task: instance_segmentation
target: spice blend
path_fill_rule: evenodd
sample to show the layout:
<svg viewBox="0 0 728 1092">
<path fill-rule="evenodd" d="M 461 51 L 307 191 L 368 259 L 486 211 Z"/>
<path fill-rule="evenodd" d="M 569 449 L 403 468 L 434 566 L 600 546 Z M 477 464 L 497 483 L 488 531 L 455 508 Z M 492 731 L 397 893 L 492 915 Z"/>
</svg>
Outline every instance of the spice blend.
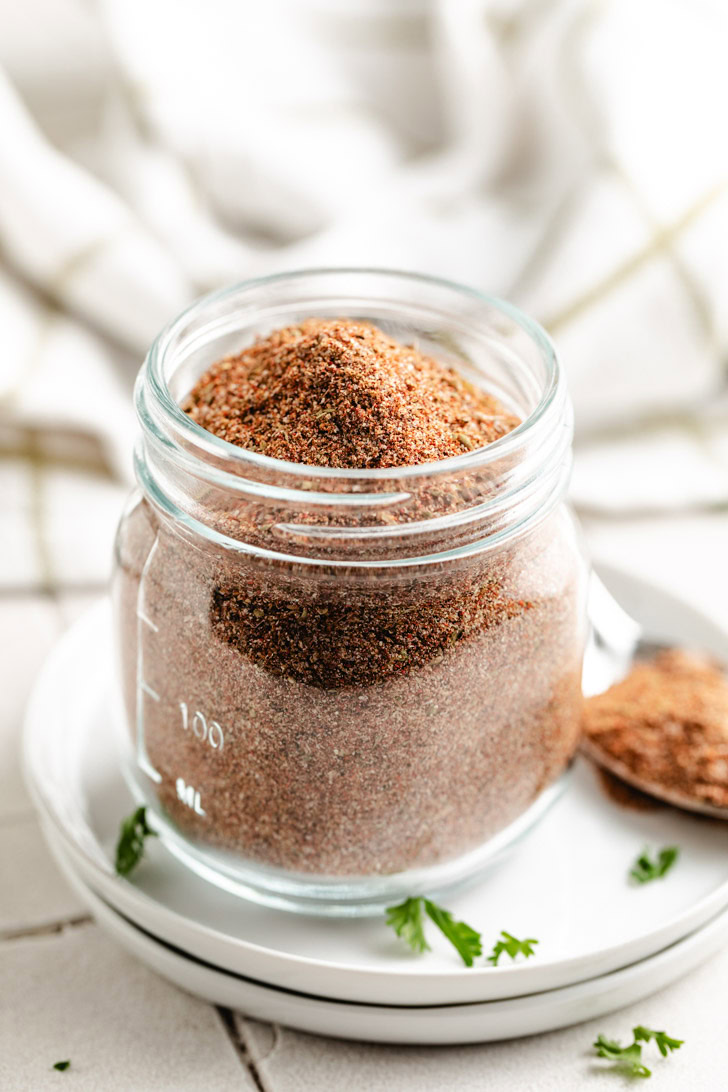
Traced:
<svg viewBox="0 0 728 1092">
<path fill-rule="evenodd" d="M 470 474 L 438 488 L 426 486 L 400 506 L 372 505 L 365 527 L 391 528 L 391 538 L 373 542 L 337 503 L 285 510 L 283 505 L 200 490 L 189 500 L 198 518 L 229 539 L 278 551 L 278 556 L 261 556 L 192 538 L 143 499 L 127 514 L 118 539 L 118 598 L 127 710 L 136 735 L 141 711 L 147 757 L 161 779 L 155 790 L 164 809 L 187 836 L 256 862 L 310 875 L 341 877 L 389 873 L 438 863 L 475 848 L 518 816 L 562 770 L 578 744 L 582 711 L 583 587 L 573 525 L 558 507 L 526 535 L 496 550 L 431 565 L 357 567 L 386 547 L 397 557 L 405 523 L 424 525 L 436 514 L 476 506 L 489 496 L 490 479 Z M 310 320 L 271 335 L 207 370 L 182 406 L 202 426 L 239 446 L 298 463 L 349 468 L 405 466 L 459 454 L 491 442 L 518 425 L 518 417 L 445 366 L 395 342 L 369 324 L 344 320 Z M 460 542 L 456 525 L 422 536 L 442 549 Z M 342 530 L 334 548 L 318 533 L 322 527 Z M 332 549 L 352 565 L 326 565 Z M 293 557 L 324 559 L 313 567 Z"/>
<path fill-rule="evenodd" d="M 718 807 L 728 807 L 728 679 L 716 665 L 702 657 L 679 650 L 670 650 L 658 654 L 653 660 L 636 664 L 628 676 L 605 692 L 585 701 L 585 726 L 586 736 L 600 749 L 623 764 L 641 780 Z"/>
<path fill-rule="evenodd" d="M 215 363 L 197 383 L 185 403 L 186 412 L 201 426 L 227 441 L 274 458 L 312 465 L 353 469 L 400 467 L 448 458 L 481 447 L 512 430 L 520 422 L 492 396 L 472 385 L 454 370 L 393 340 L 371 324 L 346 320 L 310 319 L 296 326 L 280 329 L 237 355 Z"/>
</svg>

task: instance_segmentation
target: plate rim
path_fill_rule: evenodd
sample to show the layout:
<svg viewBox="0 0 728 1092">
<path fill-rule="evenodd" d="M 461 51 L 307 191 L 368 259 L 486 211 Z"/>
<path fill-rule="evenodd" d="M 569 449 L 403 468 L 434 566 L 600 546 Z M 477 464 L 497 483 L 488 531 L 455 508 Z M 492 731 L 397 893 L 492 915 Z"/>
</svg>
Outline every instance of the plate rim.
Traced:
<svg viewBox="0 0 728 1092">
<path fill-rule="evenodd" d="M 182 961 L 188 961 L 229 977 L 278 993 L 297 996 L 303 1000 L 319 1000 L 349 1007 L 396 1012 L 440 1011 L 500 1005 L 517 1008 L 519 1004 L 531 999 L 546 998 L 573 990 L 574 996 L 580 996 L 580 990 L 603 981 L 614 980 L 624 972 L 643 970 L 700 934 L 724 923 L 728 932 L 728 904 L 720 909 L 704 923 L 660 950 L 624 966 L 578 981 L 508 997 L 444 1003 L 416 1004 L 390 1004 L 333 997 L 257 979 L 179 948 L 164 938 L 156 935 L 139 923 L 129 918 L 119 909 L 105 899 L 86 878 L 76 871 L 75 864 L 54 830 L 44 830 L 44 835 L 53 848 L 54 857 L 67 879 L 70 875 L 77 890 L 82 890 L 94 906 L 101 904 L 108 913 L 118 918 L 127 926 Z"/>
<path fill-rule="evenodd" d="M 82 861 L 86 871 L 97 879 L 113 906 L 122 904 L 128 916 L 158 922 L 160 917 L 173 924 L 176 938 L 182 933 L 199 938 L 201 943 L 217 947 L 276 965 L 276 973 L 288 979 L 291 974 L 306 972 L 349 980 L 366 980 L 366 994 L 371 1000 L 375 993 L 391 995 L 393 979 L 401 996 L 409 992 L 436 991 L 454 999 L 442 1003 L 463 1003 L 461 991 L 464 983 L 470 984 L 465 994 L 471 998 L 484 986 L 494 988 L 496 995 L 478 999 L 483 1002 L 526 994 L 530 983 L 558 975 L 558 985 L 540 985 L 539 992 L 592 978 L 589 967 L 604 965 L 599 974 L 625 967 L 661 950 L 706 922 L 728 902 L 728 880 L 656 929 L 616 944 L 548 963 L 492 967 L 437 969 L 408 973 L 407 967 L 370 967 L 285 952 L 232 935 L 165 906 L 127 880 L 116 876 L 89 823 L 85 824 L 105 869 L 68 833 L 36 776 L 34 750 L 43 734 L 41 725 L 48 719 L 39 712 L 55 677 L 77 645 L 83 645 L 83 638 L 109 617 L 108 596 L 87 610 L 56 644 L 36 680 L 26 715 L 23 736 L 23 756 L 26 780 L 37 809 L 60 834 L 72 853 Z M 671 608 L 690 612 L 700 625 L 728 644 L 728 633 L 703 612 L 655 584 L 612 566 L 597 566 L 606 583 L 624 581 L 667 600 Z M 639 951 L 646 944 L 652 948 L 650 952 Z M 350 988 L 342 998 L 350 996 Z"/>
<path fill-rule="evenodd" d="M 728 934 L 728 908 L 724 908 L 708 922 L 665 949 L 636 963 L 583 982 L 516 998 L 422 1007 L 362 1003 L 302 993 L 253 980 L 205 963 L 156 939 L 128 920 L 90 888 L 66 860 L 64 874 L 91 911 L 98 926 L 145 964 L 179 988 L 187 989 L 215 1003 L 241 1008 L 241 998 L 212 999 L 208 994 L 202 995 L 191 984 L 160 970 L 159 959 L 147 958 L 148 951 L 179 968 L 230 987 L 244 987 L 248 993 L 295 1006 L 309 1015 L 318 1013 L 327 1019 L 354 1015 L 359 1022 L 368 1019 L 387 1020 L 386 1036 L 356 1025 L 341 1031 L 327 1023 L 290 1021 L 289 1026 L 320 1035 L 395 1043 L 469 1043 L 514 1039 L 527 1035 L 545 1033 L 600 1017 L 652 994 L 695 968 L 722 947 Z M 530 1022 L 525 1029 L 512 1026 L 506 1031 L 501 1024 L 491 1030 L 482 1027 L 482 1020 L 520 1015 Z M 398 1025 L 413 1021 L 427 1025 L 426 1033 L 399 1035 L 391 1033 Z M 477 1032 L 449 1034 L 453 1021 L 462 1023 L 470 1017 L 478 1021 Z M 546 1020 L 532 1022 L 539 1013 L 548 1014 Z M 572 1008 L 590 1001 L 588 1010 Z M 275 1015 L 260 1015 L 262 1019 L 275 1019 Z"/>
</svg>

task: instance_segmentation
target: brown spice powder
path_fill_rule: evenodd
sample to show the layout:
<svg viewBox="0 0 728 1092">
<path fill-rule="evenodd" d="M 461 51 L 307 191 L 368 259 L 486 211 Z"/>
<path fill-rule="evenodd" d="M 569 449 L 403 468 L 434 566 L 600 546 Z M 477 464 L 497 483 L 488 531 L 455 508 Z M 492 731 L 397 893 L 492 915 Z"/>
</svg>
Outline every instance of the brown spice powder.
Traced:
<svg viewBox="0 0 728 1092">
<path fill-rule="evenodd" d="M 596 766 L 596 773 L 606 796 L 614 803 L 628 809 L 641 812 L 658 810 L 665 805 L 654 797 L 650 796 L 628 784 L 600 766 Z"/>
<path fill-rule="evenodd" d="M 718 667 L 704 658 L 680 650 L 664 651 L 650 661 L 637 664 L 626 678 L 585 703 L 585 733 L 598 747 L 625 765 L 640 779 L 718 807 L 728 807 L 728 680 Z"/>
<path fill-rule="evenodd" d="M 278 562 L 191 541 L 144 500 L 129 513 L 119 537 L 118 595 L 127 708 L 134 725 L 139 663 L 158 701 L 145 701 L 144 723 L 148 756 L 162 778 L 156 793 L 166 811 L 190 838 L 240 853 L 247 860 L 319 876 L 368 876 L 434 864 L 473 849 L 517 817 L 562 770 L 578 743 L 582 706 L 580 676 L 583 635 L 583 592 L 572 522 L 558 509 L 529 535 L 493 553 L 411 570 L 367 570 Z M 402 465 L 440 458 L 489 442 L 519 423 L 499 403 L 438 363 L 396 343 L 370 325 L 342 320 L 311 320 L 272 335 L 233 358 L 218 362 L 198 381 L 183 407 L 203 426 L 234 443 L 299 463 L 355 467 Z M 196 501 L 211 526 L 230 537 L 270 546 L 285 515 L 264 505 L 202 495 Z M 401 523 L 483 499 L 491 483 L 473 478 L 467 485 L 414 497 L 408 509 L 388 514 L 395 538 Z M 213 747 L 189 729 L 193 710 L 218 727 L 225 746 Z M 344 516 L 313 509 L 294 513 L 302 527 L 343 523 Z M 321 539 L 298 538 L 300 554 L 320 556 Z M 179 780 L 201 793 L 197 810 L 179 792 Z M 154 630 L 137 625 L 142 571 L 144 616 L 153 620 Z M 366 559 L 370 548 L 358 540 L 351 561 Z M 438 545 L 456 545 L 454 531 Z"/>
<path fill-rule="evenodd" d="M 197 383 L 184 404 L 185 411 L 205 429 L 234 444 L 281 460 L 320 466 L 357 469 L 399 467 L 443 459 L 479 448 L 505 434 L 521 422 L 493 397 L 469 383 L 460 374 L 410 347 L 404 347 L 370 324 L 348 320 L 313 319 L 276 331 L 238 354 L 215 363 Z"/>
</svg>

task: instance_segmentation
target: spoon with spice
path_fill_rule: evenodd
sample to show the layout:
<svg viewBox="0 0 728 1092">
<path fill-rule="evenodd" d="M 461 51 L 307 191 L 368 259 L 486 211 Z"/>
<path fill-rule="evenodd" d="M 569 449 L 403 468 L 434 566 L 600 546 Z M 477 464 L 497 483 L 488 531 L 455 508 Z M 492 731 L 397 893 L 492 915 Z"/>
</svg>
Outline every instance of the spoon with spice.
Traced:
<svg viewBox="0 0 728 1092">
<path fill-rule="evenodd" d="M 622 781 L 651 796 L 683 809 L 728 820 L 728 677 L 722 667 L 706 656 L 647 640 L 640 625 L 624 611 L 596 575 L 592 575 L 589 595 L 592 636 L 585 667 L 584 686 L 586 696 L 582 752 Z M 619 680 L 603 689 L 610 678 Z"/>
</svg>

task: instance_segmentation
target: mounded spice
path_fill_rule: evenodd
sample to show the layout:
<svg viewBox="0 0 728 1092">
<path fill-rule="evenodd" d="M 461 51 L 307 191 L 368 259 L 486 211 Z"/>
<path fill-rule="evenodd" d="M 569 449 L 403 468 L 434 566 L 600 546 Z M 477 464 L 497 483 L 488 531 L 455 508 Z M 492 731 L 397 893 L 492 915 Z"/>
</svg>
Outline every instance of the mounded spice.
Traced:
<svg viewBox="0 0 728 1092">
<path fill-rule="evenodd" d="M 597 748 L 624 765 L 642 781 L 711 805 L 728 808 L 728 679 L 718 666 L 701 656 L 678 650 L 660 652 L 653 660 L 636 664 L 628 676 L 603 693 L 587 700 L 585 704 L 585 731 L 588 738 Z"/>
<path fill-rule="evenodd" d="M 364 512 L 340 505 L 287 505 L 200 487 L 187 497 L 194 515 L 220 535 L 284 556 L 266 556 L 190 539 L 145 498 L 128 513 L 119 537 L 118 594 L 127 710 L 136 734 L 141 708 L 147 758 L 160 779 L 155 791 L 166 812 L 190 838 L 236 852 L 247 860 L 319 876 L 363 876 L 435 864 L 473 849 L 517 817 L 562 770 L 576 748 L 580 732 L 583 591 L 571 521 L 557 507 L 530 532 L 499 549 L 432 565 L 368 568 L 357 563 L 413 550 L 402 529 L 415 522 L 422 552 L 455 548 L 464 532 L 449 514 L 474 510 L 495 488 L 487 474 L 466 473 L 441 484 L 428 482 L 396 504 L 368 504 Z M 504 435 L 520 422 L 495 399 L 449 368 L 360 321 L 314 319 L 274 333 L 209 368 L 182 403 L 186 412 L 208 431 L 248 449 L 301 464 L 355 468 L 406 466 L 466 453 Z M 320 529 L 340 531 L 332 545 Z M 392 536 L 371 540 L 370 527 Z M 353 564 L 328 565 L 330 555 Z"/>
<path fill-rule="evenodd" d="M 230 442 L 281 460 L 320 466 L 357 469 L 399 467 L 443 459 L 481 447 L 507 433 L 521 422 L 492 396 L 472 385 L 455 371 L 409 347 L 403 346 L 370 324 L 348 320 L 310 319 L 296 326 L 281 329 L 234 356 L 215 363 L 195 385 L 183 408 L 203 428 Z"/>
</svg>

